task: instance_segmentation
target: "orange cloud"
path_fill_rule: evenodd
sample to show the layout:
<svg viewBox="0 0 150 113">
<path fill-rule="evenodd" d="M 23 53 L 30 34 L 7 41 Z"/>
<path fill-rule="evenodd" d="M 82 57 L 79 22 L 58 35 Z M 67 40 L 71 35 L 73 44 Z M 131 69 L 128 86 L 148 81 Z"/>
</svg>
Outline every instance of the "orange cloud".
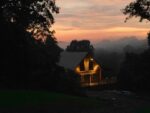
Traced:
<svg viewBox="0 0 150 113">
<path fill-rule="evenodd" d="M 57 0 L 58 5 L 61 7 L 60 14 L 56 15 L 55 14 L 56 21 L 55 25 L 52 27 L 54 28 L 56 32 L 55 36 L 57 37 L 58 41 L 70 41 L 74 39 L 88 39 L 94 42 L 98 40 L 109 39 L 115 39 L 123 37 L 134 36 L 141 38 L 142 38 L 146 37 L 147 33 L 149 30 L 149 23 L 144 22 L 142 23 L 139 22 L 138 19 L 134 19 L 130 20 L 126 23 L 124 23 L 125 17 L 120 10 L 124 8 L 126 4 L 127 4 L 132 1 L 130 0 L 106 0 L 102 2 L 101 0 Z"/>
</svg>

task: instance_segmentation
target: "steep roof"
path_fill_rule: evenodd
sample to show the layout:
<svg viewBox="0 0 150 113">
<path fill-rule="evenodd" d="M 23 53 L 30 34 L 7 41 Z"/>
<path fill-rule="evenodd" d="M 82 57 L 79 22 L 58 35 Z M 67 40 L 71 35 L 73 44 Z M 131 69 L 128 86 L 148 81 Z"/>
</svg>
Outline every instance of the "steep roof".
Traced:
<svg viewBox="0 0 150 113">
<path fill-rule="evenodd" d="M 58 64 L 59 65 L 69 69 L 74 70 L 78 64 L 80 64 L 81 61 L 86 57 L 88 53 L 86 52 L 69 52 L 63 51 L 65 52 L 62 52 L 60 56 L 60 60 Z"/>
</svg>

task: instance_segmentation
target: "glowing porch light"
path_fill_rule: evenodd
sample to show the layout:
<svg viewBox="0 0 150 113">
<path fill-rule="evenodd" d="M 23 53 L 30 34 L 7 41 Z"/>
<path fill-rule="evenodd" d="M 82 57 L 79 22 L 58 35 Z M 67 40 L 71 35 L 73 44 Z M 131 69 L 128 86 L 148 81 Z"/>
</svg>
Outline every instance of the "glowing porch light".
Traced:
<svg viewBox="0 0 150 113">
<path fill-rule="evenodd" d="M 89 59 L 92 61 L 95 59 L 91 58 Z"/>
</svg>

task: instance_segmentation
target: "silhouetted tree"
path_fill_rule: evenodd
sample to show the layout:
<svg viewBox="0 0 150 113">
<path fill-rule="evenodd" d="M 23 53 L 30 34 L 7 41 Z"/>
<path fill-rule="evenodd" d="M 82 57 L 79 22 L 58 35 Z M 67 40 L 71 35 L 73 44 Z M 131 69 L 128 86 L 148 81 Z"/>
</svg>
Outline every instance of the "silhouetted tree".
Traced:
<svg viewBox="0 0 150 113">
<path fill-rule="evenodd" d="M 126 15 L 130 15 L 125 19 L 127 20 L 132 17 L 140 17 L 140 22 L 144 19 L 148 20 L 149 22 L 150 20 L 150 1 L 148 0 L 137 0 L 133 2 L 132 2 L 128 5 L 127 5 L 123 11 L 123 13 Z"/>
<path fill-rule="evenodd" d="M 148 34 L 147 40 L 148 38 L 148 45 L 150 48 L 150 31 Z"/>
<path fill-rule="evenodd" d="M 79 89 L 78 76 L 73 72 L 68 71 L 61 67 L 57 66 L 57 63 L 59 59 L 59 55 L 62 50 L 57 44 L 57 41 L 53 34 L 55 32 L 49 29 L 54 22 L 53 13 L 59 13 L 59 8 L 55 4 L 55 0 L 2 0 L 0 6 L 0 19 L 1 39 L 0 43 L 1 57 L 0 61 L 2 67 L 0 73 L 0 88 L 17 88 L 24 89 L 22 88 L 37 89 L 41 89 L 69 92 L 69 93 L 74 92 L 78 93 Z"/>
<path fill-rule="evenodd" d="M 55 2 L 54 0 L 2 0 L 0 6 L 0 13 L 1 19 L 0 17 L 1 37 L 1 42 L 0 46 L 1 54 L 2 58 L 1 59 L 2 70 L 0 73 L 1 86 L 0 87 L 5 87 L 9 88 L 14 87 L 12 88 L 19 87 L 31 87 L 33 86 L 29 86 L 30 82 L 38 83 L 35 78 L 39 78 L 40 81 L 43 76 L 44 75 L 49 75 L 45 80 L 51 78 L 51 74 L 56 74 L 52 72 L 53 68 L 57 68 L 56 63 L 58 61 L 59 55 L 61 49 L 57 46 L 57 42 L 54 36 L 53 35 L 53 31 L 50 31 L 49 28 L 54 22 L 54 19 L 52 13 L 58 13 L 58 7 L 56 7 Z M 44 84 L 45 82 L 43 79 L 42 83 Z M 32 81 L 31 77 L 35 79 Z M 48 82 L 45 83 L 48 84 Z"/>
<path fill-rule="evenodd" d="M 150 78 L 150 69 L 149 71 L 150 63 L 150 53 L 149 49 L 148 49 L 143 52 L 138 54 L 136 54 L 131 51 L 126 51 L 126 53 L 124 61 L 121 65 L 120 72 L 118 75 L 118 81 L 119 87 L 127 90 L 138 91 L 142 91 L 149 92 L 150 88 L 149 86 L 150 86 L 149 82 Z M 149 32 L 148 34 L 148 44 L 149 42 Z"/>
<path fill-rule="evenodd" d="M 149 92 L 150 88 L 150 83 L 149 85 L 150 77 L 150 69 L 149 71 L 150 63 L 150 53 L 149 49 L 147 50 L 144 51 L 144 52 L 140 54 L 126 53 L 126 56 L 124 61 L 121 67 L 120 72 L 118 78 L 119 86 L 122 88 L 130 90 L 139 91 L 144 91 Z M 150 1 L 148 0 L 137 0 L 134 2 L 132 2 L 128 5 L 126 7 L 123 11 L 124 14 L 128 14 L 130 16 L 126 18 L 126 20 L 132 17 L 140 17 L 140 22 L 144 19 L 148 19 L 146 20 L 150 21 Z M 150 33 L 148 33 L 148 45 L 150 45 Z"/>
<path fill-rule="evenodd" d="M 30 28 L 31 26 L 32 30 L 31 28 L 32 31 L 36 29 L 36 31 L 41 30 L 45 31 L 45 29 L 48 33 L 52 34 L 53 33 L 48 30 L 50 26 L 54 23 L 54 19 L 52 13 L 57 13 L 59 12 L 59 8 L 55 5 L 55 0 L 29 0 L 31 1 L 24 0 L 3 0 L 0 7 L 1 9 L 1 14 L 7 22 L 16 23 L 21 26 L 25 29 Z M 34 32 L 35 34 L 35 31 Z"/>
<path fill-rule="evenodd" d="M 51 45 L 51 47 L 54 46 L 57 48 L 54 49 L 58 49 L 60 47 L 56 46 L 57 42 L 54 36 L 53 35 L 53 31 L 51 31 L 49 30 L 51 26 L 54 22 L 54 19 L 52 13 L 57 13 L 59 12 L 59 8 L 55 5 L 55 0 L 29 0 L 31 1 L 25 0 L 3 0 L 0 5 L 0 15 L 2 16 L 0 24 L 1 28 L 3 28 L 2 36 L 7 37 L 8 41 L 4 38 L 2 38 L 8 42 L 13 42 L 17 43 L 14 45 L 20 45 L 19 42 L 20 44 L 19 40 L 22 41 L 22 45 L 24 43 L 25 45 L 25 41 L 29 41 L 31 45 L 31 42 L 28 40 L 32 40 L 26 37 L 33 37 L 37 39 L 38 40 L 45 41 L 47 42 L 43 43 L 43 46 Z M 9 30 L 11 35 L 7 34 L 9 33 Z M 54 53 L 52 54 L 55 54 L 55 51 L 53 51 Z M 36 41 L 35 39 L 35 43 L 37 43 Z M 26 32 L 29 31 L 30 33 Z"/>
<path fill-rule="evenodd" d="M 70 43 L 69 47 L 68 45 L 66 49 L 67 51 L 80 52 L 88 52 L 92 54 L 93 54 L 94 50 L 94 47 L 91 45 L 89 40 L 82 40 L 80 41 L 74 40 Z"/>
<path fill-rule="evenodd" d="M 126 53 L 125 60 L 122 64 L 118 78 L 119 86 L 124 89 L 131 90 L 136 89 L 134 88 L 138 86 L 135 85 L 139 84 L 136 82 L 139 82 L 139 78 L 137 74 L 139 74 L 138 65 L 139 65 L 138 63 L 139 59 L 138 61 L 138 56 L 136 54 L 132 53 Z M 138 81 L 137 79 L 138 77 Z"/>
</svg>

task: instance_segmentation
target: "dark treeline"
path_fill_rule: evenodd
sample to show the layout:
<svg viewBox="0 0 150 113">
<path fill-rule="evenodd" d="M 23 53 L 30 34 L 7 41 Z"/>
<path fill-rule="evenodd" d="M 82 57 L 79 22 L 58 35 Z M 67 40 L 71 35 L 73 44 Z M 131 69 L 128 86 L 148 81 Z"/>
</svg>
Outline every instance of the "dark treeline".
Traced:
<svg viewBox="0 0 150 113">
<path fill-rule="evenodd" d="M 139 92 L 143 91 L 144 92 L 150 92 L 150 44 L 149 46 L 150 33 L 148 33 L 148 39 L 147 37 L 148 41 L 147 40 L 149 47 L 148 49 L 147 49 L 143 52 L 139 54 L 131 53 L 126 53 L 125 58 L 125 59 L 122 64 L 121 66 L 120 73 L 118 75 L 118 80 L 119 84 L 118 82 L 120 88 L 127 89 Z"/>
<path fill-rule="evenodd" d="M 50 90 L 67 92 L 75 92 L 79 86 L 78 82 L 78 78 L 74 72 L 66 70 L 61 67 L 57 66 L 57 62 L 59 61 L 59 55 L 62 50 L 57 44 L 57 40 L 55 38 L 52 31 L 49 30 L 49 27 L 54 23 L 54 19 L 52 13 L 58 13 L 59 8 L 55 5 L 55 1 L 35 0 L 30 1 L 18 0 L 13 1 L 11 0 L 2 0 L 0 6 L 0 16 L 1 38 L 1 45 L 0 43 L 1 56 L 0 63 L 1 61 L 0 82 L 0 89 L 30 89 L 41 90 L 45 89 L 46 90 Z M 38 12 L 43 12 L 43 15 L 42 15 Z M 50 10 L 47 9 L 47 6 L 49 6 Z M 28 29 L 31 32 L 27 32 Z"/>
<path fill-rule="evenodd" d="M 101 65 L 103 70 L 103 75 L 108 78 L 113 76 L 117 77 L 118 74 L 120 70 L 121 65 L 125 58 L 127 52 L 128 53 L 132 53 L 139 54 L 143 52 L 148 48 L 146 40 L 140 40 L 134 37 L 127 37 L 129 38 L 124 38 L 112 41 L 111 40 L 107 40 L 100 42 L 95 45 L 97 48 L 95 50 L 95 56 L 98 61 Z"/>
<path fill-rule="evenodd" d="M 93 44 L 92 46 L 89 40 L 82 40 L 80 41 L 74 40 L 72 41 L 71 41 L 70 45 L 67 46 L 66 51 L 72 52 L 70 51 L 75 52 L 87 52 L 93 55 L 94 53 L 94 49 Z"/>
<path fill-rule="evenodd" d="M 107 79 L 112 77 L 116 77 L 119 72 L 120 67 L 121 63 L 124 58 L 124 55 L 121 53 L 110 51 L 108 51 L 104 49 L 98 49 L 95 54 L 95 56 L 99 64 L 101 65 L 102 69 L 102 75 Z"/>
<path fill-rule="evenodd" d="M 113 76 L 117 77 L 117 87 L 120 89 L 125 90 L 129 90 L 139 92 L 143 91 L 148 92 L 150 91 L 150 67 L 150 48 L 149 50 L 150 44 L 149 46 L 150 33 L 148 33 L 148 37 L 146 43 L 142 41 L 144 40 L 138 41 L 134 41 L 134 45 L 133 42 L 133 41 L 126 39 L 128 43 L 124 44 L 119 40 L 120 41 L 112 42 L 106 42 L 110 44 L 109 45 L 108 47 L 105 41 L 106 46 L 105 47 L 101 45 L 101 48 L 97 49 L 96 52 L 96 57 L 100 64 L 101 64 L 103 71 L 103 75 L 107 78 L 113 77 Z M 117 42 L 121 42 L 123 44 L 119 45 L 116 45 Z M 123 38 L 123 42 L 125 41 Z M 132 43 L 129 42 L 131 41 Z"/>
<path fill-rule="evenodd" d="M 120 72 L 118 75 L 118 80 L 120 88 L 127 89 L 140 92 L 150 92 L 150 56 L 150 33 L 148 33 L 147 41 L 149 47 L 143 52 L 139 54 L 131 53 L 126 53 L 124 62 L 122 63 L 121 67 Z M 126 23 L 127 21 L 127 20 L 133 17 L 137 18 L 137 17 L 141 19 L 138 21 L 142 22 L 144 20 L 150 21 L 150 1 L 148 0 L 136 0 L 130 3 L 123 9 L 123 13 L 126 15 L 128 15 L 125 21 Z"/>
</svg>

